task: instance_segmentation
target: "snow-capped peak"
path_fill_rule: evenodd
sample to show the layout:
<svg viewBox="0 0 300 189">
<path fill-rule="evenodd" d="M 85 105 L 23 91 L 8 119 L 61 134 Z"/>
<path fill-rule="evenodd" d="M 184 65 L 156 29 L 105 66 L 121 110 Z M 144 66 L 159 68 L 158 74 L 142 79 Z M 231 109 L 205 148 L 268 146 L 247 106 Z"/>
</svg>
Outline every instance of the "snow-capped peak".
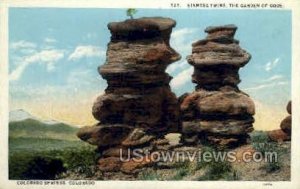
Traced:
<svg viewBox="0 0 300 189">
<path fill-rule="evenodd" d="M 17 121 L 21 121 L 31 118 L 31 119 L 35 119 L 31 114 L 27 112 L 22 109 L 19 109 L 11 111 L 9 113 L 9 122 Z"/>
<path fill-rule="evenodd" d="M 13 122 L 22 121 L 27 119 L 31 119 L 39 121 L 46 124 L 47 125 L 51 125 L 61 123 L 55 120 L 42 120 L 33 116 L 29 113 L 22 109 L 18 109 L 16 110 L 10 111 L 9 114 L 9 122 Z"/>
</svg>

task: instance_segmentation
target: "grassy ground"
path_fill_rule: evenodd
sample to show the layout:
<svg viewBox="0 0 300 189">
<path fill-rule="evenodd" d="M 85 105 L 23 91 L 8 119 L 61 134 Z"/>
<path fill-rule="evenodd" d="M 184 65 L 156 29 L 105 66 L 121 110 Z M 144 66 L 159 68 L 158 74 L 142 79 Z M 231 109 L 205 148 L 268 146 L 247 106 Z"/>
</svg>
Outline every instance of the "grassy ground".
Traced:
<svg viewBox="0 0 300 189">
<path fill-rule="evenodd" d="M 75 171 L 79 172 L 84 176 L 85 174 L 89 175 L 91 171 L 90 167 L 95 165 L 95 160 L 96 156 L 94 147 L 86 143 L 79 140 L 76 136 L 77 128 L 61 123 L 51 125 L 47 125 L 37 120 L 28 119 L 20 122 L 11 122 L 9 126 L 9 179 L 58 179 L 63 172 L 70 171 Z"/>
<path fill-rule="evenodd" d="M 178 163 L 169 168 L 152 167 L 142 169 L 137 175 L 130 175 L 119 172 L 115 173 L 104 173 L 98 170 L 96 164 L 97 155 L 95 151 L 95 147 L 88 144 L 77 139 L 75 135 L 76 131 L 74 128 L 62 127 L 62 131 L 59 126 L 52 128 L 44 128 L 38 123 L 33 123 L 36 125 L 26 128 L 25 124 L 14 124 L 11 128 L 9 142 L 9 179 L 83 179 L 106 180 L 193 180 L 197 181 L 214 180 L 253 180 L 255 181 L 290 180 L 290 142 L 279 143 L 271 143 L 266 136 L 264 132 L 254 132 L 251 136 L 251 144 L 245 145 L 234 150 L 240 151 L 247 149 L 253 149 L 258 152 L 275 151 L 279 153 L 279 160 L 277 163 L 269 162 L 258 163 L 252 162 L 249 163 L 239 162 L 230 163 L 226 161 L 210 162 L 184 162 Z M 216 149 L 210 146 L 202 146 L 198 148 L 203 152 L 208 151 L 216 151 Z M 59 132 L 64 137 L 57 137 Z"/>
<path fill-rule="evenodd" d="M 94 166 L 96 162 L 95 161 L 96 154 L 94 153 L 95 148 L 91 146 L 80 141 L 68 141 L 52 139 L 28 138 L 10 138 L 9 165 L 9 179 L 54 179 L 58 178 L 58 175 L 68 170 L 77 171 L 79 168 L 83 174 L 90 171 L 88 166 Z"/>
</svg>

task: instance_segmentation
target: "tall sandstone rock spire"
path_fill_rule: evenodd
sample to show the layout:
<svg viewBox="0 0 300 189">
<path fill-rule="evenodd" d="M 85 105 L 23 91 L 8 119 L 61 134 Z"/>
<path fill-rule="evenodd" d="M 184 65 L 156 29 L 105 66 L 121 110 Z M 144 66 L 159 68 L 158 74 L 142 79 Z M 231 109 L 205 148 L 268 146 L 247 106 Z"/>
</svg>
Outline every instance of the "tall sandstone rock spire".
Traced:
<svg viewBox="0 0 300 189">
<path fill-rule="evenodd" d="M 104 171 L 122 171 L 128 173 L 132 172 L 136 169 L 151 163 L 145 156 L 145 161 L 139 163 L 135 163 L 131 161 L 125 163 L 120 161 L 119 156 L 119 150 L 123 149 L 124 155 L 128 155 L 126 150 L 135 148 L 151 150 L 156 140 L 163 138 L 165 134 L 174 131 L 178 131 L 179 123 L 179 113 L 180 111 L 176 96 L 171 92 L 169 84 L 171 78 L 165 71 L 168 65 L 180 59 L 180 55 L 170 47 L 169 41 L 172 29 L 177 24 L 173 19 L 156 17 L 154 18 L 148 18 L 132 19 L 121 22 L 113 22 L 108 24 L 108 28 L 111 33 L 111 39 L 108 45 L 105 64 L 99 67 L 99 73 L 107 82 L 108 86 L 103 95 L 99 96 L 94 104 L 92 111 L 94 116 L 99 122 L 96 126 L 84 127 L 77 134 L 79 138 L 91 144 L 98 146 L 98 150 L 100 154 L 99 165 L 100 169 Z"/>
<path fill-rule="evenodd" d="M 224 26 L 210 27 L 206 28 L 207 37 L 192 44 L 192 54 L 187 57 L 187 62 L 194 67 L 194 72 L 192 76 L 192 80 L 196 85 L 196 90 L 192 93 L 186 96 L 181 99 L 181 110 L 183 125 L 182 124 L 183 141 L 186 143 L 191 143 L 206 142 L 226 147 L 239 145 L 245 142 L 248 137 L 247 133 L 253 131 L 253 126 L 255 110 L 254 104 L 247 94 L 238 89 L 237 85 L 240 81 L 238 72 L 240 68 L 246 65 L 251 58 L 251 55 L 239 47 L 239 41 L 235 40 L 234 36 L 237 29 L 236 25 L 226 25 Z"/>
</svg>

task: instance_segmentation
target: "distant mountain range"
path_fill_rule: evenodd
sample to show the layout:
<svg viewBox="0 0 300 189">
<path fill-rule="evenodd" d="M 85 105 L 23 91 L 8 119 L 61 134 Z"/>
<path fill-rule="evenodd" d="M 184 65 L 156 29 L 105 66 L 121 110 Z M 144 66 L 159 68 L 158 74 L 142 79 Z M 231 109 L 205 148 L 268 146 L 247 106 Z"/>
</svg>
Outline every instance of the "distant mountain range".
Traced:
<svg viewBox="0 0 300 189">
<path fill-rule="evenodd" d="M 25 138 L 41 138 L 50 139 L 71 140 L 79 140 L 76 136 L 77 128 L 68 124 L 53 120 L 44 120 L 37 118 L 24 110 L 20 109 L 9 112 L 9 134 L 10 138 L 16 138 L 20 137 Z"/>
<path fill-rule="evenodd" d="M 60 123 L 60 122 L 53 120 L 42 120 L 37 118 L 33 116 L 29 113 L 22 109 L 19 109 L 11 111 L 9 113 L 9 122 L 23 121 L 27 119 L 33 119 L 39 121 L 48 125 L 51 125 Z"/>
</svg>

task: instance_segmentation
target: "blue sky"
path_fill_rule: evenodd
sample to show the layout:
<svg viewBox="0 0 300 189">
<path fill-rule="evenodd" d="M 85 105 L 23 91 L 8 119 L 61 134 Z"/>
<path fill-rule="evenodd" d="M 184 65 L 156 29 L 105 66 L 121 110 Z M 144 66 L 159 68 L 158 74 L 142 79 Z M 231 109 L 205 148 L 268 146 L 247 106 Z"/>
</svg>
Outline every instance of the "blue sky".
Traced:
<svg viewBox="0 0 300 189">
<path fill-rule="evenodd" d="M 11 109 L 21 108 L 33 110 L 40 106 L 44 107 L 46 101 L 53 105 L 63 102 L 78 107 L 91 105 L 94 98 L 106 88 L 106 83 L 97 72 L 97 67 L 105 62 L 105 56 L 106 46 L 109 41 L 110 35 L 106 25 L 110 22 L 126 20 L 126 9 L 74 9 L 52 8 L 9 8 L 9 43 L 10 105 Z M 191 81 L 192 67 L 186 63 L 185 58 L 191 51 L 191 43 L 205 37 L 204 29 L 208 26 L 213 25 L 236 24 L 238 28 L 235 38 L 240 40 L 240 45 L 252 55 L 252 59 L 240 72 L 241 82 L 238 86 L 247 93 L 258 103 L 268 106 L 277 106 L 283 108 L 291 97 L 290 87 L 291 83 L 291 12 L 280 10 L 220 10 L 182 9 L 139 9 L 135 17 L 160 16 L 174 18 L 178 24 L 173 30 L 170 45 L 182 55 L 182 59 L 170 66 L 167 71 L 174 77 L 171 83 L 172 90 L 178 95 L 195 90 Z M 80 103 L 88 99 L 89 103 Z"/>
</svg>

